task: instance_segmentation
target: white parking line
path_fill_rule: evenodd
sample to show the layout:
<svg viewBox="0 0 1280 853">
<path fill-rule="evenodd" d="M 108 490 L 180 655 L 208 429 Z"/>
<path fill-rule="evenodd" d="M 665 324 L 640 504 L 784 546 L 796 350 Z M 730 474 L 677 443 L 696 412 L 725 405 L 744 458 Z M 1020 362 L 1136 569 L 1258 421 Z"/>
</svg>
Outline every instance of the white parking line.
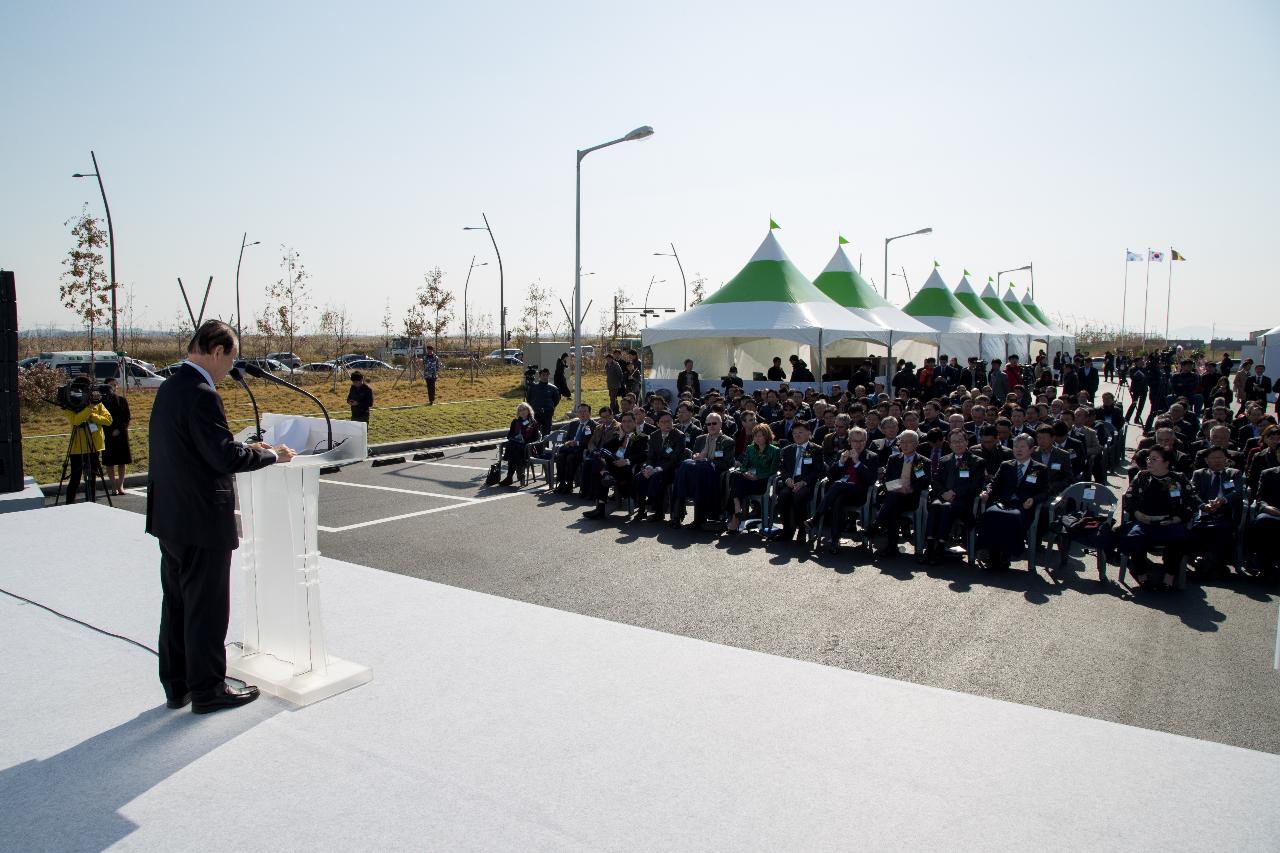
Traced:
<svg viewBox="0 0 1280 853">
<path fill-rule="evenodd" d="M 519 491 L 481 499 L 473 499 L 471 503 L 462 503 L 414 512 L 337 527 L 330 527 L 322 525 L 317 525 L 317 530 L 329 533 L 338 533 L 380 524 L 422 516 L 435 513 L 471 507 L 480 504 L 504 499 L 520 495 L 532 495 L 536 492 Z"/>
<path fill-rule="evenodd" d="M 335 485 L 369 489 L 439 498 L 464 502 L 477 502 L 481 499 L 423 491 L 376 485 L 333 480 L 321 479 L 320 482 L 327 485 Z"/>
<path fill-rule="evenodd" d="M 432 465 L 442 467 L 447 467 L 461 469 L 480 471 L 487 471 L 489 466 L 473 466 L 423 460 L 415 460 L 413 464 Z"/>
</svg>

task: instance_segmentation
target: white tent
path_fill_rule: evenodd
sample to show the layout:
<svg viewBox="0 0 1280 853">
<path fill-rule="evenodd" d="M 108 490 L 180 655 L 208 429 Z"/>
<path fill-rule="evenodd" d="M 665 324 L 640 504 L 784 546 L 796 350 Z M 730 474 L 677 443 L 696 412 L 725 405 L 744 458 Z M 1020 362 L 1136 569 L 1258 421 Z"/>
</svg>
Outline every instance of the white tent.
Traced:
<svg viewBox="0 0 1280 853">
<path fill-rule="evenodd" d="M 850 339 L 888 345 L 890 332 L 872 320 L 855 315 L 826 296 L 798 271 L 770 231 L 752 258 L 734 278 L 693 308 L 642 331 L 642 344 L 652 349 L 651 379 L 674 380 L 686 358 L 692 358 L 704 374 L 719 375 L 735 364 L 748 389 L 754 373 L 764 373 L 774 357 L 796 353 L 818 377 L 822 373 L 822 349 L 828 343 Z"/>
<path fill-rule="evenodd" d="M 1258 342 L 1261 348 L 1260 359 L 1265 367 L 1265 374 L 1273 379 L 1273 383 L 1280 380 L 1280 326 L 1277 326 L 1258 338 Z"/>
<path fill-rule="evenodd" d="M 1051 362 L 1055 351 L 1057 350 L 1069 355 L 1075 352 L 1074 337 L 1052 321 L 1036 304 L 1028 290 L 1021 302 L 1024 309 L 1034 319 L 1047 328 L 1050 336 L 1048 357 Z"/>
<path fill-rule="evenodd" d="M 1041 322 L 1025 309 L 1014 293 L 1012 285 L 1010 285 L 1003 300 L 1006 307 L 1032 330 L 1031 350 L 1030 354 L 1033 360 L 1036 355 L 1043 350 L 1047 355 L 1049 348 L 1048 344 L 1051 336 L 1049 326 Z"/>
<path fill-rule="evenodd" d="M 1024 362 L 1028 360 L 1032 346 L 1032 338 L 1038 332 L 1019 317 L 1000 299 L 990 278 L 980 297 L 989 310 L 1010 325 L 1013 329 L 1008 338 L 1008 355 L 1017 354 Z"/>
<path fill-rule="evenodd" d="M 966 271 L 955 290 L 955 296 L 962 306 L 987 326 L 991 332 L 983 334 L 981 358 L 988 363 L 993 359 L 1000 358 L 1003 362 L 1009 351 L 1009 339 L 1011 335 L 1017 338 L 1020 334 L 1019 329 L 992 311 L 981 299 L 970 283 Z"/>
<path fill-rule="evenodd" d="M 938 352 L 964 360 L 973 357 L 982 357 L 982 337 L 984 333 L 995 335 L 994 331 L 981 320 L 967 310 L 956 298 L 935 268 L 922 287 L 904 307 L 903 311 L 938 332 Z M 896 356 L 918 364 L 928 355 L 912 345 L 895 351 Z"/>
</svg>

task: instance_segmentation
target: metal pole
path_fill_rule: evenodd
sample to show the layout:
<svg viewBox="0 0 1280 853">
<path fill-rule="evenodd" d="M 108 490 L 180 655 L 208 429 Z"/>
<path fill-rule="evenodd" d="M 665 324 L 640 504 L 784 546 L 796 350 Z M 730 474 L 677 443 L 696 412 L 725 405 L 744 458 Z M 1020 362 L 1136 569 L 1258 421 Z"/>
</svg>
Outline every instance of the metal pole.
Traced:
<svg viewBox="0 0 1280 853">
<path fill-rule="evenodd" d="M 574 399 L 575 411 L 582 401 L 581 295 L 581 164 L 584 154 L 582 150 L 576 150 L 575 206 L 575 270 L 573 303 L 574 349 Z"/>
<path fill-rule="evenodd" d="M 468 315 L 467 311 L 469 282 L 470 277 L 475 265 L 475 254 L 473 256 L 464 285 L 464 351 L 469 352 L 469 334 Z"/>
<path fill-rule="evenodd" d="M 1031 290 L 1031 297 L 1034 303 L 1036 298 L 1035 296 L 1034 273 L 1034 263 L 1029 261 L 1028 268 L 1030 272 Z"/>
<path fill-rule="evenodd" d="M 1142 345 L 1145 349 L 1147 338 L 1147 319 L 1149 296 L 1149 285 L 1150 257 L 1151 251 L 1149 247 L 1147 251 L 1146 268 L 1146 281 L 1144 287 L 1144 304 L 1142 334 Z"/>
<path fill-rule="evenodd" d="M 888 249 L 891 238 L 885 238 L 884 251 L 884 267 L 883 290 L 883 296 L 887 301 L 888 291 L 888 274 L 887 270 L 888 266 Z"/>
<path fill-rule="evenodd" d="M 505 364 L 506 335 L 505 326 L 504 283 L 503 266 L 501 256 L 493 233 L 489 225 L 486 215 L 482 211 L 482 218 L 485 223 L 485 227 L 490 236 L 499 268 L 500 284 L 499 282 L 500 291 L 499 295 L 500 301 L 500 349 L 503 363 Z"/>
<path fill-rule="evenodd" d="M 1168 285 L 1166 307 L 1166 343 L 1169 338 L 1170 328 L 1170 316 L 1172 272 L 1174 264 L 1172 257 L 1172 249 L 1169 262 Z"/>
<path fill-rule="evenodd" d="M 114 251 L 115 245 L 112 218 L 95 152 L 91 150 L 91 157 L 104 206 L 108 227 L 110 280 L 109 284 L 111 293 L 111 314 L 112 348 L 113 352 L 118 351 L 117 308 L 115 256 Z"/>
<path fill-rule="evenodd" d="M 240 295 L 240 273 L 244 250 L 246 246 L 247 232 L 243 232 L 242 240 L 237 263 L 235 282 L 236 310 L 237 326 L 237 339 L 243 344 L 242 325 L 242 319 Z"/>
<path fill-rule="evenodd" d="M 674 243 L 671 243 L 672 253 L 675 258 L 682 278 L 683 296 L 683 310 L 687 312 L 688 308 L 687 280 L 680 260 L 675 248 Z"/>
<path fill-rule="evenodd" d="M 1129 265 L 1129 253 L 1126 248 L 1124 283 L 1122 293 L 1122 320 L 1120 334 L 1122 342 L 1126 333 L 1127 290 L 1127 281 Z"/>
</svg>

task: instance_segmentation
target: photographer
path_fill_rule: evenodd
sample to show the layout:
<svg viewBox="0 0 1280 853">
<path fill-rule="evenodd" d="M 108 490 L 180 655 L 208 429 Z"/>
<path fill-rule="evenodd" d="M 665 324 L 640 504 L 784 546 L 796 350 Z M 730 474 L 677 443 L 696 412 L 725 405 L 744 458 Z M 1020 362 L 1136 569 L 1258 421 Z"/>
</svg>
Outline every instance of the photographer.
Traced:
<svg viewBox="0 0 1280 853">
<path fill-rule="evenodd" d="M 75 502 L 77 490 L 82 477 L 86 478 L 86 498 L 91 502 L 95 500 L 96 494 L 95 477 L 100 470 L 99 456 L 105 445 L 103 428 L 112 424 L 112 415 L 102 403 L 102 395 L 99 390 L 92 388 L 90 377 L 82 374 L 74 378 L 70 384 L 73 391 L 80 392 L 75 399 L 84 400 L 83 405 L 77 409 L 62 408 L 63 413 L 72 429 L 72 437 L 69 445 L 70 473 L 66 503 L 71 504 Z"/>
<path fill-rule="evenodd" d="M 105 468 L 111 494 L 119 496 L 124 494 L 125 467 L 132 461 L 129 439 L 129 426 L 131 419 L 131 411 L 126 397 L 118 393 L 118 380 L 113 377 L 106 381 L 102 401 L 111 417 L 110 425 L 105 431 L 105 446 L 100 459 Z"/>
</svg>

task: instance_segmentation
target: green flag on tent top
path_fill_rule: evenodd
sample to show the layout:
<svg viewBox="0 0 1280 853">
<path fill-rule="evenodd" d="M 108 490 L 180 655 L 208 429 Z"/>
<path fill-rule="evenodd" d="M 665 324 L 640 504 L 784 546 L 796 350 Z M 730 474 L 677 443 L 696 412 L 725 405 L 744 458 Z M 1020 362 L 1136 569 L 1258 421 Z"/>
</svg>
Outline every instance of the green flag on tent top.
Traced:
<svg viewBox="0 0 1280 853">
<path fill-rule="evenodd" d="M 769 226 L 770 230 L 779 229 L 780 227 L 771 217 L 769 221 Z"/>
<path fill-rule="evenodd" d="M 933 263 L 934 268 L 936 269 L 940 267 L 940 266 L 939 262 L 935 259 Z"/>
<path fill-rule="evenodd" d="M 850 242 L 842 236 L 838 236 L 838 245 L 846 245 Z"/>
<path fill-rule="evenodd" d="M 966 277 L 970 275 L 969 271 L 966 269 L 964 269 L 962 274 L 965 278 Z"/>
</svg>

